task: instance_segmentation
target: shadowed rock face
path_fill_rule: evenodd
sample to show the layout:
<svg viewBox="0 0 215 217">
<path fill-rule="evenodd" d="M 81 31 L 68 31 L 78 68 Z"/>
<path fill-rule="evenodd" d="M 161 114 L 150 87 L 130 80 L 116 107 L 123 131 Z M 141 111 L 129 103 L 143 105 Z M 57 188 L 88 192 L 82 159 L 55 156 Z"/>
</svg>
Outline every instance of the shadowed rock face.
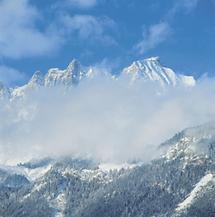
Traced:
<svg viewBox="0 0 215 217">
<path fill-rule="evenodd" d="M 184 130 L 163 144 L 160 148 L 165 150 L 163 156 L 147 164 L 136 164 L 131 167 L 121 167 L 121 169 L 105 170 L 101 169 L 100 164 L 91 160 L 66 158 L 56 159 L 46 159 L 20 164 L 16 167 L 11 168 L 7 167 L 1 169 L 0 196 L 0 216 L 60 216 L 111 217 L 122 217 L 126 216 L 139 217 L 161 216 L 170 217 L 191 217 L 214 216 L 215 210 L 214 202 L 215 198 L 214 190 L 215 188 L 215 161 L 212 151 L 211 146 L 214 142 L 215 130 L 214 123 L 209 124 Z"/>
</svg>

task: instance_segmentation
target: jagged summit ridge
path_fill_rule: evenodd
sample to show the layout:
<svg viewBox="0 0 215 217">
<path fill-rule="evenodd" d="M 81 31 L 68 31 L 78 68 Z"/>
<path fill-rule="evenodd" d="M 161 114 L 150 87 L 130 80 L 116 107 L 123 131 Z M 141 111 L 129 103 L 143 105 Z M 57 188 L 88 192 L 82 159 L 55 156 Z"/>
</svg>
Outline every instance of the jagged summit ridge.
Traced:
<svg viewBox="0 0 215 217">
<path fill-rule="evenodd" d="M 58 85 L 64 85 L 68 86 L 77 85 L 86 75 L 86 73 L 83 68 L 79 61 L 78 62 L 75 58 L 68 66 L 65 70 L 61 70 L 57 68 L 53 68 L 48 70 L 48 72 L 45 76 L 44 81 L 44 85 L 47 87 L 52 87 Z"/>
<path fill-rule="evenodd" d="M 28 83 L 23 86 L 19 87 L 16 88 L 11 91 L 11 96 L 12 98 L 21 97 L 23 96 L 29 91 L 37 89 L 41 87 L 51 88 L 57 86 L 69 87 L 71 86 L 78 85 L 78 84 L 82 79 L 86 77 L 87 73 L 84 69 L 84 68 L 80 63 L 78 60 L 74 59 L 68 66 L 67 68 L 63 70 L 58 68 L 53 68 L 49 69 L 47 73 L 44 76 L 42 72 L 38 71 L 35 72 Z"/>
<path fill-rule="evenodd" d="M 33 87 L 38 86 L 43 86 L 44 84 L 44 79 L 43 75 L 40 71 L 36 71 L 33 75 L 29 82 L 28 81 L 28 85 Z"/>
<path fill-rule="evenodd" d="M 9 89 L 0 84 L 0 98 L 7 96 L 14 98 L 24 96 L 26 92 L 37 89 L 41 87 L 52 88 L 56 86 L 61 86 L 66 87 L 77 86 L 81 81 L 85 79 L 94 77 L 98 75 L 98 73 L 95 73 L 94 67 L 83 67 L 79 61 L 75 59 L 73 59 L 66 69 L 52 68 L 45 74 L 39 71 L 35 72 L 29 82 L 23 86 Z M 131 65 L 123 69 L 119 76 L 122 75 L 128 76 L 129 80 L 133 83 L 138 80 L 142 80 L 146 82 L 155 82 L 162 87 L 173 86 L 173 87 L 180 86 L 190 87 L 195 86 L 196 81 L 195 81 L 194 77 L 180 74 L 176 74 L 172 69 L 165 67 L 160 63 L 160 57 L 152 57 L 146 59 L 134 61 Z"/>
</svg>

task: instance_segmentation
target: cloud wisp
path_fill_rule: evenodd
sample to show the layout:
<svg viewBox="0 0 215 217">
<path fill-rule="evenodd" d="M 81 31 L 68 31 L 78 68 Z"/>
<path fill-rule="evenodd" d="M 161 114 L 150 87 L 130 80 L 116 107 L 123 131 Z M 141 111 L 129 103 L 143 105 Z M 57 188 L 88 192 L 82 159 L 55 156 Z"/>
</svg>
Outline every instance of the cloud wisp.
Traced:
<svg viewBox="0 0 215 217">
<path fill-rule="evenodd" d="M 88 44 L 92 42 L 95 43 L 101 43 L 104 45 L 108 45 L 115 44 L 117 43 L 110 33 L 114 31 L 116 26 L 116 23 L 111 19 L 107 17 L 97 17 L 90 15 L 76 14 L 78 15 L 71 16 L 67 14 L 67 15 L 62 16 L 60 20 L 63 26 L 65 31 L 65 35 L 72 36 L 75 38 L 77 38 L 81 41 L 87 42 Z"/>
<path fill-rule="evenodd" d="M 169 14 L 171 17 L 175 16 L 176 13 L 182 11 L 186 13 L 189 13 L 196 8 L 199 2 L 199 0 L 183 0 L 179 1 L 175 1 L 172 8 L 170 9 Z"/>
<path fill-rule="evenodd" d="M 180 1 L 173 1 L 173 5 L 169 10 L 167 14 L 161 19 L 162 21 L 148 27 L 148 29 L 144 28 L 144 29 L 141 40 L 134 46 L 134 49 L 140 54 L 145 54 L 146 52 L 155 48 L 169 39 L 174 30 L 171 25 L 171 21 L 173 20 L 177 13 L 183 11 L 181 12 L 189 13 L 194 10 L 197 6 L 199 2 L 199 0 L 182 0 Z"/>
<path fill-rule="evenodd" d="M 145 161 L 151 160 L 158 155 L 157 148 L 159 144 L 175 134 L 177 132 L 187 127 L 197 125 L 214 119 L 215 115 L 215 98 L 214 94 L 215 80 L 211 81 L 205 80 L 198 83 L 196 87 L 187 90 L 178 88 L 170 90 L 161 95 L 156 93 L 154 84 L 149 84 L 138 82 L 133 85 L 129 85 L 127 79 L 122 79 L 114 81 L 106 77 L 98 76 L 97 79 L 89 79 L 76 88 L 71 89 L 67 94 L 63 94 L 57 89 L 42 89 L 29 95 L 24 101 L 9 103 L 1 102 L 0 111 L 0 158 L 2 163 L 9 163 L 22 161 L 38 157 L 70 155 L 71 156 L 91 157 L 100 161 L 109 162 L 122 162 L 135 160 L 137 159 Z"/>
<path fill-rule="evenodd" d="M 143 54 L 149 50 L 153 49 L 154 48 L 169 38 L 170 34 L 171 36 L 171 31 L 172 31 L 168 23 L 166 22 L 163 22 L 150 26 L 148 30 L 143 31 L 143 39 L 134 47 L 140 52 L 138 53 Z"/>
<path fill-rule="evenodd" d="M 48 55 L 52 55 L 58 51 L 63 45 L 72 41 L 84 42 L 88 41 L 88 43 L 95 42 L 106 45 L 110 45 L 117 44 L 112 34 L 115 30 L 116 23 L 111 19 L 105 16 L 100 17 L 84 14 L 77 14 L 73 15 L 59 7 L 57 7 L 57 12 L 52 8 L 50 8 L 50 13 L 54 13 L 54 19 L 50 20 L 48 18 L 46 23 L 43 17 L 47 18 L 43 11 L 39 9 L 28 0 L 16 0 L 12 1 L 2 0 L 0 3 L 0 12 L 1 16 L 0 23 L 0 57 L 12 59 L 17 59 L 41 56 Z M 97 1 L 95 0 L 70 0 L 70 4 L 86 8 L 96 5 Z"/>
</svg>

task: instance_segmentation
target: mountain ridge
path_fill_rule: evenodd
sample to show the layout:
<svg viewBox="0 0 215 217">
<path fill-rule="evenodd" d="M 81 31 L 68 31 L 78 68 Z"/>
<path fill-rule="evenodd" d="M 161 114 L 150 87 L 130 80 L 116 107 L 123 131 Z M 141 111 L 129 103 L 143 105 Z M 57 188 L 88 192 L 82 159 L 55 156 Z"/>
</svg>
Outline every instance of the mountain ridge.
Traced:
<svg viewBox="0 0 215 217">
<path fill-rule="evenodd" d="M 50 68 L 46 74 L 41 73 L 40 71 L 36 71 L 32 76 L 28 83 L 20 87 L 10 88 L 0 85 L 0 97 L 8 97 L 8 96 L 12 98 L 21 97 L 30 90 L 35 89 L 42 87 L 52 88 L 56 86 L 61 86 L 66 87 L 77 86 L 82 80 L 95 77 L 97 75 L 96 70 L 93 66 L 83 67 L 79 61 L 75 59 L 73 59 L 66 69 Z M 132 84 L 133 83 L 138 80 L 142 80 L 145 82 L 153 82 L 164 88 L 168 86 L 176 87 L 177 86 L 191 87 L 195 86 L 196 82 L 195 77 L 175 73 L 172 69 L 166 67 L 161 64 L 159 57 L 153 57 L 145 59 L 135 61 L 129 66 L 124 68 L 121 72 L 117 77 L 118 80 L 123 75 L 128 77 Z M 109 74 L 114 80 L 116 77 Z"/>
<path fill-rule="evenodd" d="M 78 216 L 93 217 L 100 216 L 107 217 L 111 216 L 116 217 L 123 217 L 127 216 L 138 217 L 148 217 L 152 216 L 161 217 L 203 217 L 201 216 L 213 217 L 215 212 L 214 202 L 215 172 L 215 162 L 214 157 L 215 149 L 211 150 L 210 143 L 214 144 L 215 132 L 215 123 L 210 123 L 187 129 L 179 133 L 180 137 L 175 136 L 166 143 L 168 149 L 163 155 L 149 163 L 137 164 L 132 167 L 122 167 L 118 170 L 114 168 L 108 171 L 103 169 L 98 163 L 94 163 L 89 160 L 68 158 L 64 159 L 52 160 L 48 159 L 20 164 L 16 167 L 0 167 L 0 215 L 5 216 L 26 216 L 38 217 Z M 201 147 L 205 145 L 205 149 L 198 150 L 193 147 Z"/>
</svg>

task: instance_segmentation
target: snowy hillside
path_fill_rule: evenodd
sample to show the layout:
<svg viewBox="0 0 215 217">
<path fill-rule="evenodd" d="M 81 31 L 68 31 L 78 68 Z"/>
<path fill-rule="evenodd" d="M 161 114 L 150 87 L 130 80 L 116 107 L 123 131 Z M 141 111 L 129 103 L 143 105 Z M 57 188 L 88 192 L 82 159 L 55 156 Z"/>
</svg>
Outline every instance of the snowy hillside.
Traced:
<svg viewBox="0 0 215 217">
<path fill-rule="evenodd" d="M 202 217 L 215 217 L 214 193 L 215 185 L 215 121 L 195 127 L 185 129 L 159 145 L 156 151 L 157 144 L 149 143 L 153 148 L 149 154 L 155 156 L 152 160 L 145 160 L 146 155 L 133 161 L 121 160 L 121 164 L 117 164 L 111 161 L 100 160 L 93 157 L 73 157 L 77 155 L 66 153 L 70 156 L 61 155 L 50 155 L 43 153 L 48 158 L 36 159 L 25 162 L 25 160 L 14 166 L 0 165 L 0 216 L 9 217 L 94 217 Z M 77 111 L 83 108 L 84 114 L 81 120 L 84 124 L 80 132 L 76 130 L 78 121 L 73 125 L 66 125 L 65 122 L 60 123 L 60 119 L 53 123 L 49 117 L 53 113 L 55 118 L 61 113 L 66 113 L 66 119 L 71 116 L 64 108 L 60 110 L 45 106 L 46 113 L 41 112 L 43 118 L 33 124 L 32 131 L 29 124 L 34 114 L 36 107 L 46 102 L 46 98 L 41 104 L 35 105 L 33 99 L 25 104 L 25 100 L 15 100 L 24 99 L 27 94 L 41 89 L 52 91 L 56 87 L 63 87 L 64 91 L 72 87 L 78 87 L 79 83 L 96 75 L 91 67 L 84 67 L 74 59 L 65 70 L 57 69 L 51 69 L 45 74 L 37 71 L 26 85 L 14 88 L 7 88 L 3 85 L 0 86 L 0 98 L 10 98 L 2 108 L 13 112 L 6 113 L 5 122 L 2 128 L 2 136 L 11 137 L 21 132 L 20 125 L 26 130 L 20 141 L 15 137 L 11 153 L 19 150 L 20 146 L 14 143 L 22 144 L 26 143 L 26 150 L 32 140 L 36 141 L 39 136 L 53 125 L 58 125 L 56 134 L 63 130 L 62 137 L 56 141 L 52 131 L 40 140 L 42 147 L 35 145 L 34 152 L 46 145 L 44 138 L 53 137 L 49 148 L 59 153 L 63 147 L 62 140 L 66 139 L 66 132 L 80 135 L 77 141 L 83 140 L 86 124 L 88 136 L 85 143 L 89 143 L 89 138 L 98 136 L 101 123 L 105 124 L 103 112 L 99 120 L 99 127 L 94 136 L 90 129 L 95 123 L 94 109 L 90 108 L 93 112 L 86 113 L 86 106 L 82 105 L 75 110 L 74 117 L 78 115 Z M 158 58 L 151 58 L 137 61 L 122 71 L 121 76 L 126 76 L 133 86 L 137 80 L 142 80 L 141 85 L 149 82 L 158 84 L 161 88 L 170 87 L 192 87 L 196 84 L 193 77 L 177 74 L 172 70 L 161 65 Z M 144 128 L 135 128 L 136 121 L 129 123 L 129 127 L 122 133 L 123 139 L 119 150 L 121 155 L 127 138 L 124 132 L 131 134 L 131 126 L 141 132 L 133 136 L 129 141 L 133 146 L 147 133 L 151 132 L 153 138 L 159 130 L 154 126 L 160 123 L 162 130 L 167 118 L 174 119 L 175 113 L 170 116 L 169 111 L 177 111 L 172 109 L 167 112 L 166 120 L 160 122 L 157 113 L 153 116 L 153 122 L 149 119 L 152 132 L 148 130 L 148 125 Z M 120 105 L 114 116 L 108 116 L 108 123 L 113 122 L 121 110 L 125 111 L 127 104 Z M 123 122 L 137 112 L 130 111 L 127 116 L 123 117 Z M 10 140 L 2 138 L 2 144 L 10 145 Z M 105 143 L 106 130 L 99 142 Z M 68 136 L 68 145 L 76 144 Z M 104 153 L 110 155 L 109 151 L 103 149 L 98 154 Z M 140 115 L 144 115 L 142 109 L 144 104 L 140 104 Z M 60 148 L 55 150 L 54 142 L 59 143 Z M 80 148 L 86 150 L 86 154 L 90 152 L 86 145 Z M 112 129 L 112 125 L 108 125 L 107 131 Z M 119 120 L 116 129 L 121 128 Z M 9 119 L 13 119 L 11 129 Z M 108 110 L 114 105 L 110 102 Z M 119 75 L 114 81 L 121 80 Z M 90 117 L 88 126 L 85 121 Z M 53 93 L 54 100 L 59 99 Z M 30 133 L 36 131 L 35 137 Z M 115 142 L 119 136 L 116 132 Z M 5 126 L 9 134 L 5 134 Z M 140 140 L 139 147 L 144 143 Z M 71 112 L 72 107 L 66 109 Z M 115 143 L 114 150 L 118 148 Z M 181 104 L 176 104 L 177 109 Z"/>
<path fill-rule="evenodd" d="M 161 145 L 159 148 L 164 150 L 163 155 L 150 163 L 142 164 L 140 162 L 137 164 L 113 165 L 109 164 L 103 165 L 92 160 L 76 159 L 68 158 L 36 160 L 20 164 L 14 167 L 7 167 L 1 166 L 0 171 L 0 216 L 18 216 L 22 217 L 26 216 L 59 216 L 110 217 L 122 217 L 126 216 L 139 217 L 148 217 L 152 216 L 167 217 L 213 217 L 215 212 L 214 202 L 215 198 L 214 192 L 215 182 L 214 176 L 215 172 L 215 150 L 214 146 L 215 130 L 215 123 L 211 123 L 187 129 L 177 134 L 172 138 Z"/>
</svg>

